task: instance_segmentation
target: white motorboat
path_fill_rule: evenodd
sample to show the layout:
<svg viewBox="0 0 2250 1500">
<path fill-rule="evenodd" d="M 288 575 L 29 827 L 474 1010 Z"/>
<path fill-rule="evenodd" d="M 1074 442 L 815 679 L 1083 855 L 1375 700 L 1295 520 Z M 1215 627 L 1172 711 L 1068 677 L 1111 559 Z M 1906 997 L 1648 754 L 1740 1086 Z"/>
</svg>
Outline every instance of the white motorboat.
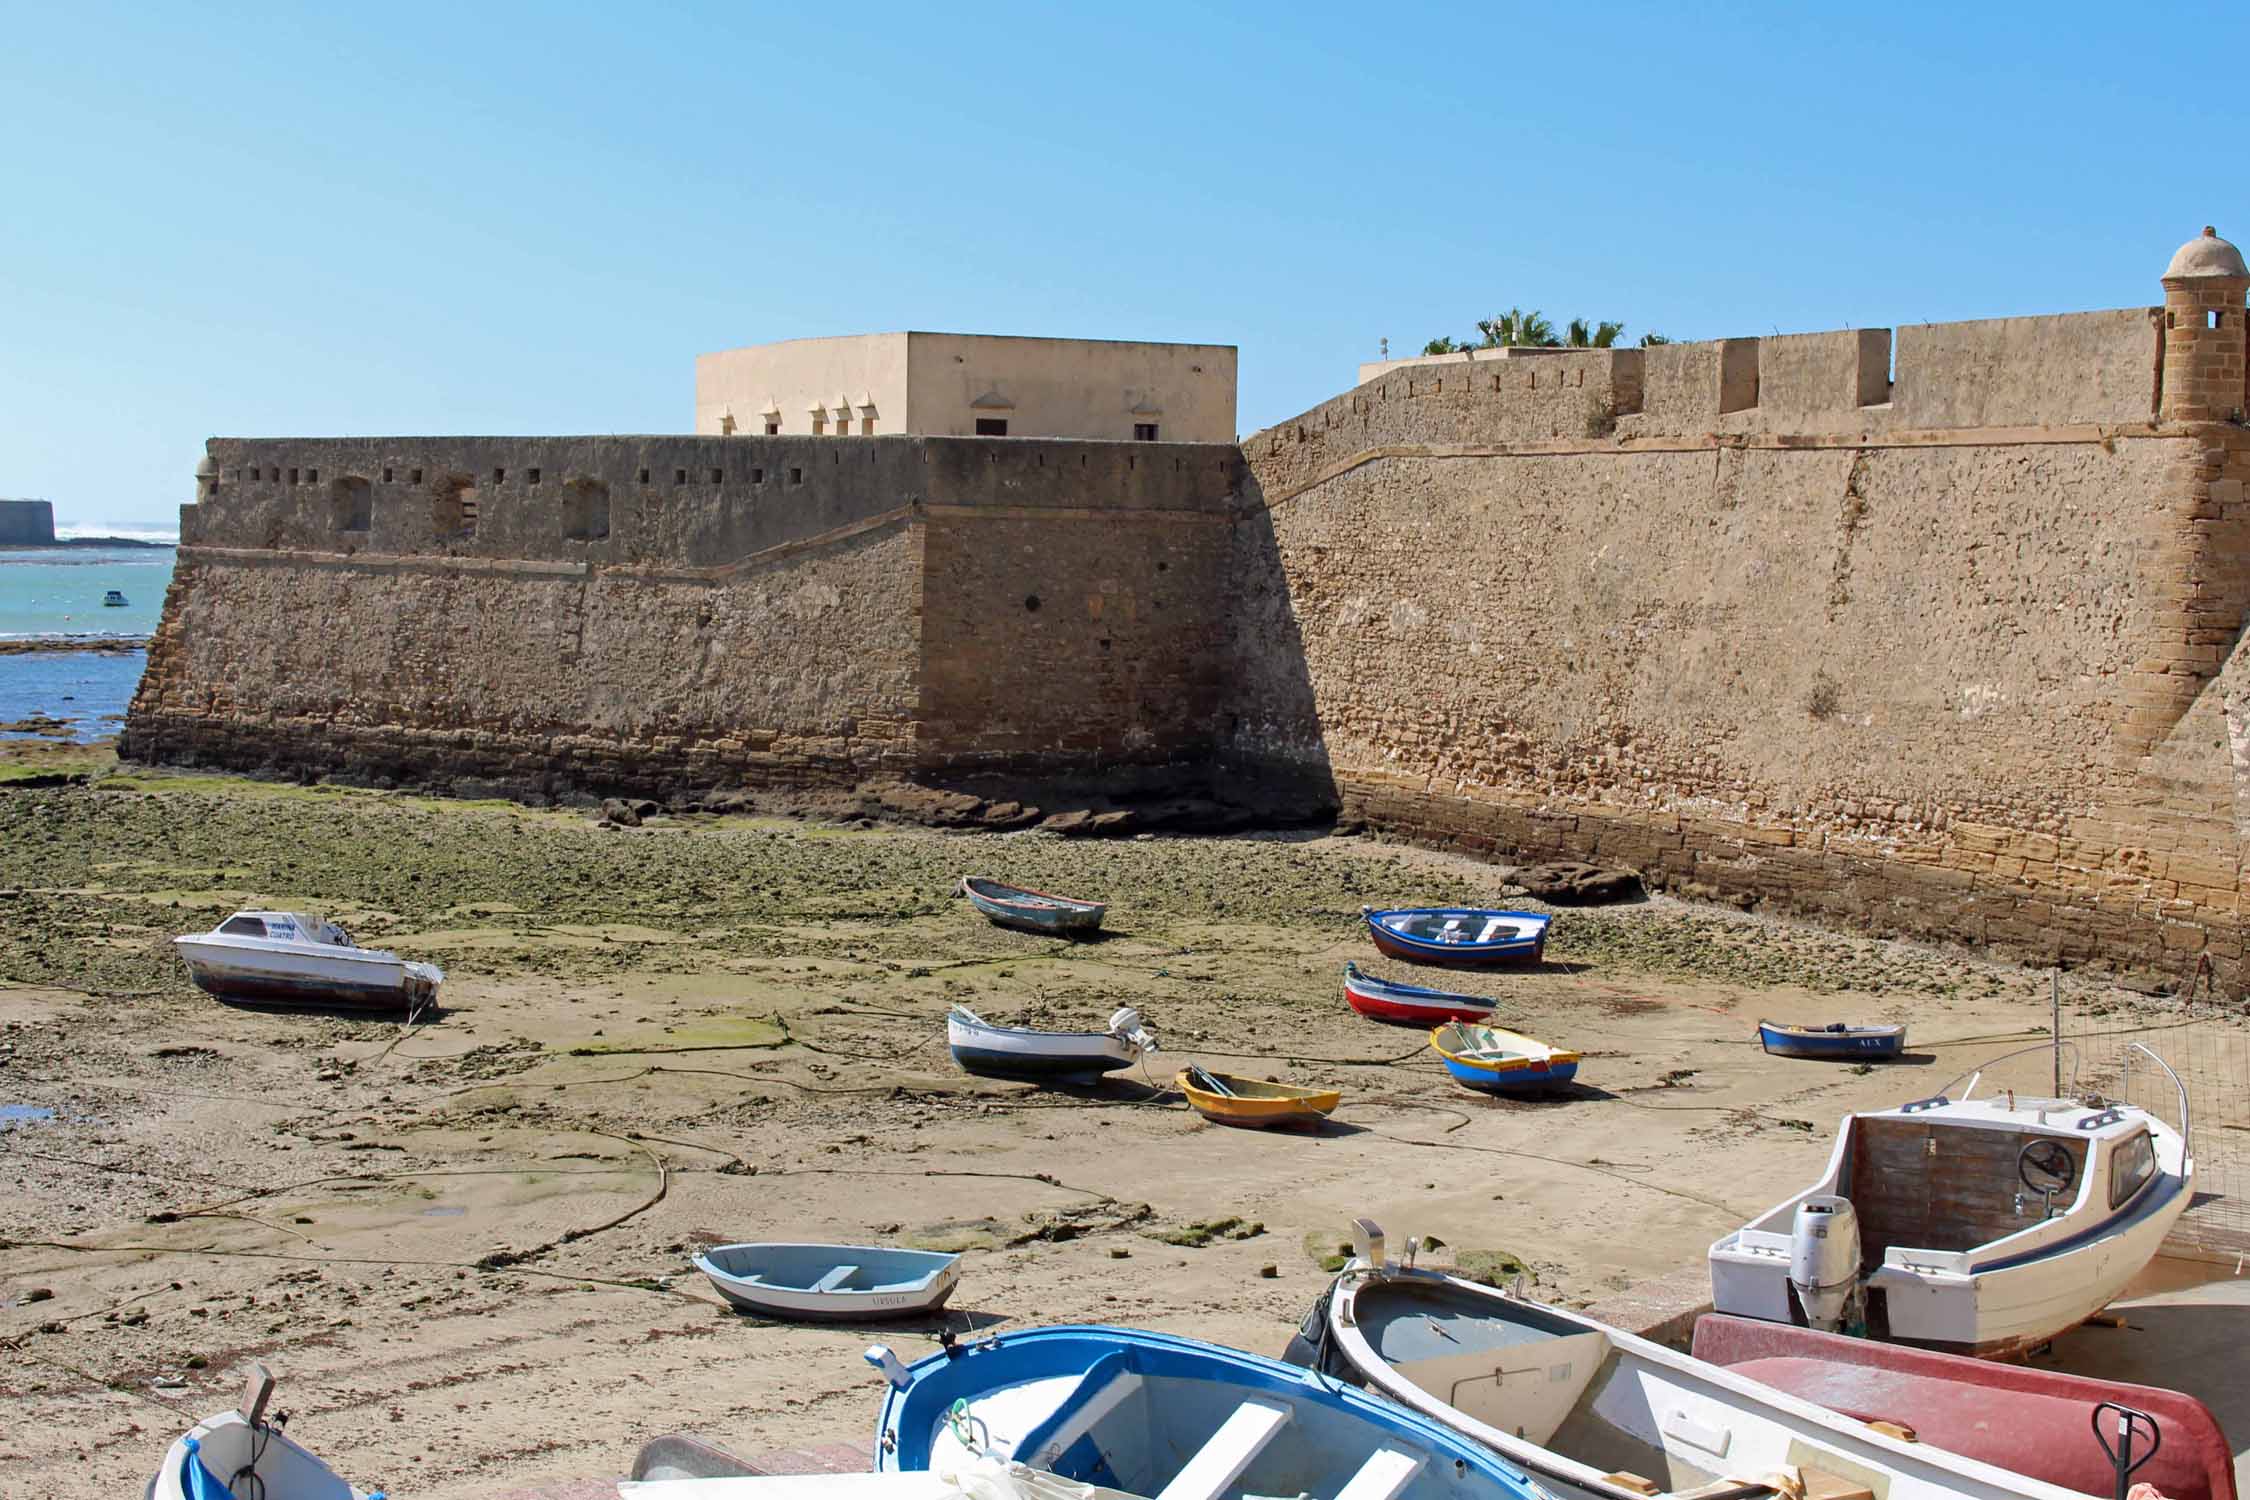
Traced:
<svg viewBox="0 0 2250 1500">
<path fill-rule="evenodd" d="M 1158 1045 L 1136 1011 L 1127 1006 L 1112 1013 L 1107 1030 L 1099 1032 L 1057 1032 L 989 1023 L 963 1006 L 954 1005 L 948 1015 L 948 1043 L 956 1063 L 972 1075 L 1028 1081 L 1086 1081 L 1128 1067 Z"/>
<path fill-rule="evenodd" d="M 433 1003 L 444 974 L 437 966 L 404 960 L 390 952 L 356 947 L 342 926 L 308 914 L 244 910 L 233 915 L 210 933 L 181 936 L 173 940 L 196 985 L 209 994 L 230 1001 L 410 1011 Z"/>
<path fill-rule="evenodd" d="M 368 1500 L 317 1457 L 282 1433 L 285 1416 L 265 1420 L 274 1380 L 262 1364 L 253 1364 L 239 1408 L 205 1419 L 171 1444 L 157 1472 L 145 1486 L 143 1500 L 222 1500 L 226 1497 L 260 1496 L 265 1500 Z"/>
<path fill-rule="evenodd" d="M 1993 1358 L 2017 1358 L 2099 1312 L 2153 1258 L 2194 1191 L 2186 1090 L 2163 1059 L 2136 1042 L 2126 1053 L 2126 1071 L 2140 1058 L 2160 1069 L 2178 1093 L 2179 1128 L 2132 1104 L 2094 1097 L 2032 1097 L 2005 1090 L 1974 1098 L 1979 1081 L 2002 1057 L 1971 1074 L 1957 1099 L 1947 1089 L 1896 1108 L 1847 1116 L 1822 1179 L 1713 1245 L 1709 1253 L 1716 1311 Z"/>
<path fill-rule="evenodd" d="M 1918 1442 L 1906 1429 L 1864 1422 L 1575 1313 L 1472 1282 L 1386 1260 L 1381 1228 L 1360 1219 L 1357 1255 L 1314 1309 L 1286 1355 L 1291 1361 L 1362 1386 L 1474 1438 L 1524 1470 L 1547 1492 L 1567 1500 L 1778 1500 L 1782 1496 L 1874 1495 L 1884 1500 L 2085 1500 L 2077 1492 Z"/>
</svg>

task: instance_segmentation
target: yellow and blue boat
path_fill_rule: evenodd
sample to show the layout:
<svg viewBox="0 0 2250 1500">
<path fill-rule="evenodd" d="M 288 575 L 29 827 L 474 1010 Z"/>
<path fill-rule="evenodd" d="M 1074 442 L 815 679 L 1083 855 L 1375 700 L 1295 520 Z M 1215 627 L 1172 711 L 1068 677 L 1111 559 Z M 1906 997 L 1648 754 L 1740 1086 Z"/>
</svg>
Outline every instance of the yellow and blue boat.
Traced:
<svg viewBox="0 0 2250 1500">
<path fill-rule="evenodd" d="M 1508 1030 L 1456 1021 L 1438 1027 L 1430 1033 L 1430 1042 L 1455 1080 L 1470 1089 L 1493 1094 L 1512 1094 L 1534 1092 L 1568 1083 L 1575 1075 L 1581 1056 L 1577 1052 L 1554 1047 Z"/>
</svg>

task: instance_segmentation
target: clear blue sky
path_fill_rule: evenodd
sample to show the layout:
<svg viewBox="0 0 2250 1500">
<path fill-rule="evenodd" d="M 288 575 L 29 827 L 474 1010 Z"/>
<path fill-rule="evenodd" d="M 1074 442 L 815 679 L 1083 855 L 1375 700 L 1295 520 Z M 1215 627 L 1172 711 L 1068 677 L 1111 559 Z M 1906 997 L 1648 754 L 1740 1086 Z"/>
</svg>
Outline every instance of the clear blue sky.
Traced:
<svg viewBox="0 0 2250 1500">
<path fill-rule="evenodd" d="M 0 60 L 0 494 L 51 497 L 65 519 L 162 522 L 175 515 L 207 435 L 686 431 L 694 353 L 768 339 L 902 328 L 1238 343 L 1245 433 L 1344 389 L 1384 335 L 1402 352 L 1514 303 L 1693 338 L 2153 303 L 2167 254 L 2207 221 L 2250 241 L 2243 10 L 1901 3 L 1870 7 L 1262 5 L 513 4 L 123 7 L 4 0 Z"/>
</svg>

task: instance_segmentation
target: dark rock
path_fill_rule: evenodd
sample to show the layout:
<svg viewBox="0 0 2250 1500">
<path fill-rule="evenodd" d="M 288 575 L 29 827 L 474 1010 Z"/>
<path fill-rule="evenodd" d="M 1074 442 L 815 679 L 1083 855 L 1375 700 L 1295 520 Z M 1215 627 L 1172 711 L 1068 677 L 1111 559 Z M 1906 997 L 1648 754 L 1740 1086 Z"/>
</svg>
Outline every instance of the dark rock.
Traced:
<svg viewBox="0 0 2250 1500">
<path fill-rule="evenodd" d="M 1064 836 L 1076 836 L 1089 832 L 1095 815 L 1090 810 L 1079 809 L 1050 815 L 1040 825 L 1044 830 Z"/>
<path fill-rule="evenodd" d="M 1557 861 L 1517 868 L 1509 878 L 1539 900 L 1562 905 L 1602 904 L 1636 899 L 1643 894 L 1642 878 L 1634 871 L 1608 869 L 1573 861 Z"/>
<path fill-rule="evenodd" d="M 641 823 L 641 815 L 634 803 L 620 798 L 605 798 L 601 805 L 603 819 L 624 827 L 638 827 Z M 653 804 L 649 804 L 653 812 Z"/>
</svg>

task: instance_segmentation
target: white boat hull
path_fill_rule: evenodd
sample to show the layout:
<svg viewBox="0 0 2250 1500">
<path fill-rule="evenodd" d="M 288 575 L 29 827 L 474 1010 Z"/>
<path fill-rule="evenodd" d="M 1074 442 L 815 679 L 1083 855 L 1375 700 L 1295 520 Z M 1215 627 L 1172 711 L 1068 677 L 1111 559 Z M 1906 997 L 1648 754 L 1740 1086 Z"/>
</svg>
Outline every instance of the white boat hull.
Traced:
<svg viewBox="0 0 2250 1500">
<path fill-rule="evenodd" d="M 1326 1359 L 1338 1373 L 1482 1442 L 1571 1500 L 1649 1500 L 1648 1494 L 1613 1477 L 1626 1444 L 1642 1446 L 1662 1471 L 1639 1476 L 1674 1494 L 1721 1480 L 1753 1480 L 1782 1468 L 1808 1467 L 1869 1482 L 1882 1500 L 2083 1500 L 2076 1492 L 1887 1434 L 1727 1370 L 1552 1306 L 1518 1303 L 1568 1331 L 1554 1341 L 1517 1343 L 1506 1354 L 1470 1349 L 1431 1362 L 1419 1384 L 1386 1361 L 1360 1326 L 1356 1297 L 1372 1278 L 1360 1269 L 1340 1279 L 1325 1313 L 1330 1344 Z M 1434 1273 L 1391 1268 L 1384 1277 L 1440 1284 L 1501 1307 L 1514 1300 L 1497 1291 Z M 1489 1406 L 1507 1411 L 1505 1427 L 1463 1410 L 1425 1386 L 1442 1383 L 1456 1400 L 1487 1389 Z M 1601 1463 L 1587 1462 L 1567 1452 L 1597 1429 L 1609 1430 Z"/>
<path fill-rule="evenodd" d="M 1124 1069 L 1139 1059 L 1145 1047 L 1137 1039 L 1114 1032 L 1047 1032 L 995 1025 L 958 1011 L 948 1018 L 948 1044 L 955 1061 L 966 1071 L 976 1075 L 1016 1080 L 1085 1079 Z"/>
<path fill-rule="evenodd" d="M 434 1001 L 443 972 L 430 965 L 409 962 L 377 950 L 339 948 L 322 944 L 291 944 L 199 934 L 173 939 L 195 985 L 215 997 L 245 1003 L 324 1005 L 358 1009 L 407 1010 Z"/>
<path fill-rule="evenodd" d="M 199 1448 L 196 1457 L 205 1470 L 224 1484 L 239 1477 L 247 1464 L 260 1483 L 259 1489 L 237 1488 L 236 1494 L 260 1493 L 267 1500 L 365 1500 L 364 1496 L 332 1471 L 325 1463 L 271 1426 L 255 1429 L 238 1412 L 230 1411 L 200 1423 L 170 1445 L 156 1474 L 144 1489 L 144 1500 L 184 1500 L 187 1493 L 182 1477 L 191 1438 Z"/>
</svg>

